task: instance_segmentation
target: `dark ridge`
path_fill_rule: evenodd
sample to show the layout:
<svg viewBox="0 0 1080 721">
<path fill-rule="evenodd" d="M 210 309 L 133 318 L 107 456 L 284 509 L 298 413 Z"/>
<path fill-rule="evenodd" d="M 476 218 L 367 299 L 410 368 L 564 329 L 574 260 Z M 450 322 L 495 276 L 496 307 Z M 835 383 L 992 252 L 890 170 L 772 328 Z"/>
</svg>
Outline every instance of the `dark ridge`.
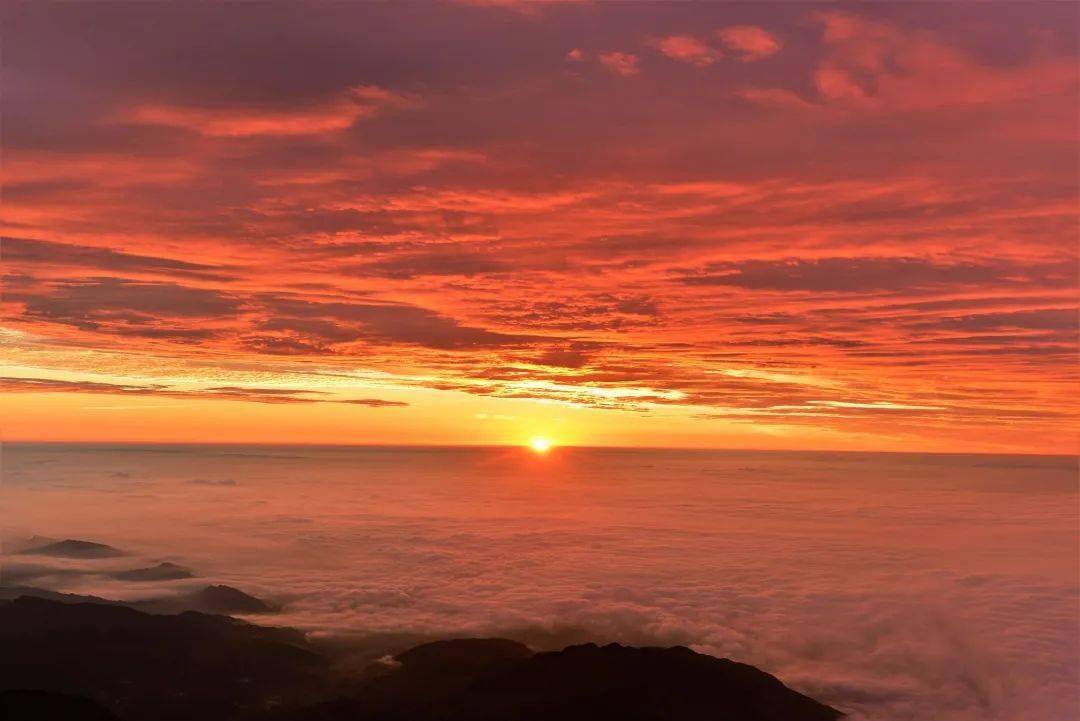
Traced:
<svg viewBox="0 0 1080 721">
<path fill-rule="evenodd" d="M 153 615 L 120 605 L 65 603 L 26 597 L 0 602 L 0 689 L 31 689 L 86 697 L 128 721 L 529 721 L 834 721 L 843 714 L 792 690 L 772 676 L 747 665 L 703 655 L 683 647 L 664 648 L 582 645 L 537 655 L 518 642 L 502 639 L 469 639 L 426 643 L 373 666 L 368 673 L 343 675 L 331 658 L 313 651 L 299 631 L 262 627 L 224 616 L 188 612 L 177 615 Z M 41 719 L 66 719 L 64 714 L 46 714 Z"/>
<path fill-rule="evenodd" d="M 426 644 L 396 656 L 399 669 L 380 662 L 351 696 L 305 708 L 277 712 L 269 717 L 276 721 L 589 721 L 608 719 L 633 721 L 834 721 L 844 714 L 792 690 L 771 675 L 747 665 L 696 653 L 686 647 L 658 648 L 582 645 L 555 652 L 534 654 L 517 642 L 495 639 L 472 639 Z"/>
<path fill-rule="evenodd" d="M 522 663 L 511 664 L 476 682 L 470 689 L 471 700 L 479 702 L 484 711 L 478 718 L 490 719 L 509 718 L 536 720 L 558 718 L 567 721 L 606 717 L 625 719 L 663 719 L 668 720 L 727 719 L 743 721 L 832 721 L 843 714 L 787 687 L 775 677 L 746 664 L 700 654 L 684 647 L 660 648 L 634 648 L 613 644 L 602 647 L 587 643 L 555 652 L 537 654 Z"/>
<path fill-rule="evenodd" d="M 116 572 L 109 574 L 112 579 L 130 581 L 162 581 L 194 578 L 194 574 L 187 568 L 168 562 L 164 562 L 152 567 L 140 568 Z"/>
<path fill-rule="evenodd" d="M 37 690 L 13 689 L 0 692 L 0 719 L 7 721 L 120 721 L 119 717 L 104 707 L 87 698 L 65 694 Z"/>
<path fill-rule="evenodd" d="M 22 597 L 37 598 L 62 603 L 92 603 L 108 605 L 126 605 L 122 602 L 111 600 L 91 595 L 65 593 L 36 587 L 14 585 L 16 586 L 0 586 L 0 600 L 12 600 Z"/>
<path fill-rule="evenodd" d="M 81 603 L 68 604 L 36 598 L 24 597 L 0 603 L 0 690 L 27 688 L 88 697 L 130 721 L 180 721 L 230 719 L 261 712 L 274 702 L 314 700 L 329 676 L 329 660 L 307 648 L 302 634 L 294 630 L 259 627 L 233 618 L 190 612 L 177 615 L 151 615 L 124 606 Z"/>
<path fill-rule="evenodd" d="M 459 639 L 438 641 L 422 644 L 395 656 L 395 660 L 411 673 L 432 674 L 444 674 L 448 672 L 463 674 L 473 674 L 487 670 L 505 662 L 525 659 L 532 655 L 532 651 L 522 643 L 505 639 L 493 638 L 483 639 Z"/>
<path fill-rule="evenodd" d="M 152 614 L 177 614 L 189 611 L 220 615 L 273 613 L 279 610 L 276 606 L 234 588 L 222 585 L 205 587 L 195 592 L 156 598 L 126 601 L 111 600 L 91 595 L 65 593 L 33 586 L 12 585 L 0 587 L 0 599 L 13 600 L 20 597 L 34 597 L 64 603 L 90 603 L 125 606 Z"/>
<path fill-rule="evenodd" d="M 125 555 L 122 551 L 104 544 L 80 540 L 69 539 L 22 550 L 22 554 L 44 555 L 55 557 L 89 559 L 116 557 Z"/>
</svg>

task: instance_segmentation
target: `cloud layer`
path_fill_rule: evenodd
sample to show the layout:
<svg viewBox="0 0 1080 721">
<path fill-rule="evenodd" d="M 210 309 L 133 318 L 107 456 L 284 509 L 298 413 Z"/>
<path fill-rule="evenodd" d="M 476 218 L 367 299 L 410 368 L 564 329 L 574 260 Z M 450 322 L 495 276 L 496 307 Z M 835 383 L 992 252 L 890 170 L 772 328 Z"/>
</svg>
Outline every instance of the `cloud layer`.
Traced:
<svg viewBox="0 0 1080 721">
<path fill-rule="evenodd" d="M 636 414 L 614 422 L 647 436 L 645 416 L 695 422 L 698 433 L 671 442 L 706 443 L 715 430 L 751 443 L 758 427 L 807 447 L 805 402 L 832 403 L 813 422 L 847 446 L 1056 449 L 1075 443 L 1075 418 L 1067 399 L 1076 382 L 1076 67 L 1075 8 L 1067 6 L 951 8 L 769 9 L 749 6 L 496 5 L 444 4 L 421 13 L 402 7 L 337 6 L 306 14 L 283 6 L 252 19 L 239 8 L 16 6 L 6 9 L 5 87 L 4 319 L 8 375 L 138 385 L 202 383 L 211 364 L 218 385 L 295 385 L 302 367 L 312 391 L 330 374 L 394 374 L 397 386 L 494 398 L 527 398 Z M 875 412 L 884 405 L 935 408 L 917 414 Z"/>
<path fill-rule="evenodd" d="M 146 556 L 124 558 L 123 569 L 170 560 L 197 570 L 202 582 L 227 583 L 286 606 L 277 621 L 348 637 L 377 656 L 432 636 L 509 634 L 542 648 L 592 640 L 644 644 L 683 644 L 758 665 L 797 687 L 866 721 L 1014 721 L 1067 718 L 1075 706 L 1079 660 L 1076 465 L 1070 457 L 666 451 L 560 449 L 542 459 L 517 449 L 322 449 L 269 447 L 12 447 L 5 448 L 4 535 L 90 538 Z M 32 578 L 23 582 L 112 597 L 146 597 L 146 584 L 123 583 L 61 564 L 49 575 L 41 568 L 13 569 Z"/>
</svg>

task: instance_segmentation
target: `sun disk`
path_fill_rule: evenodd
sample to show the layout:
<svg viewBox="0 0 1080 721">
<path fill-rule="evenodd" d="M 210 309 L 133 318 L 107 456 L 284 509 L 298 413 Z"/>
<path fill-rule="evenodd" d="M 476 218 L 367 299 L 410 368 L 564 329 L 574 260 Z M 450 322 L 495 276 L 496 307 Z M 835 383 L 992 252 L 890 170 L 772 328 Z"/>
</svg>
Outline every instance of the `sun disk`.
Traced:
<svg viewBox="0 0 1080 721">
<path fill-rule="evenodd" d="M 534 452 L 543 454 L 550 450 L 552 443 L 550 439 L 539 437 L 534 437 L 529 442 L 529 446 Z"/>
</svg>

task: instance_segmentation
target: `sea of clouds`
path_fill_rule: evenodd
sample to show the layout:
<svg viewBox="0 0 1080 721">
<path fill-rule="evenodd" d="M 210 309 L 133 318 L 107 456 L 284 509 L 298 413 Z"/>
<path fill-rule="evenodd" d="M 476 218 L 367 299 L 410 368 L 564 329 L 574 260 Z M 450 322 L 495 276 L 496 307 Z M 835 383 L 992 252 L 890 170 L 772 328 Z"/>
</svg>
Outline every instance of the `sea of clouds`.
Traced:
<svg viewBox="0 0 1080 721">
<path fill-rule="evenodd" d="M 1072 459 L 852 454 L 729 453 L 561 450 L 543 458 L 519 450 L 169 449 L 114 450 L 54 447 L 15 447 L 4 450 L 4 538 L 87 538 L 130 550 L 131 556 L 92 562 L 30 558 L 9 541 L 0 583 L 21 583 L 116 598 L 143 598 L 221 581 L 285 605 L 282 614 L 259 621 L 297 625 L 372 658 L 433 636 L 509 635 L 542 650 L 590 640 L 657 645 L 680 645 L 758 665 L 794 687 L 867 721 L 947 721 L 1065 719 L 1077 714 L 1080 628 L 1077 475 Z M 101 573 L 166 560 L 195 569 L 200 578 L 151 584 L 114 581 Z"/>
</svg>

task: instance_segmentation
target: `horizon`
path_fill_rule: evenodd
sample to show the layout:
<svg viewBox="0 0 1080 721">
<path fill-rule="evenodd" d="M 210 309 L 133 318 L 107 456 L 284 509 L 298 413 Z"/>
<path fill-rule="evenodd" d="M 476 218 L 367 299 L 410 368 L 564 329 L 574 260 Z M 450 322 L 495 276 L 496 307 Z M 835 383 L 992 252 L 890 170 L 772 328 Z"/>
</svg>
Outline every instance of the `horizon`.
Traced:
<svg viewBox="0 0 1080 721">
<path fill-rule="evenodd" d="M 104 449 L 129 450 L 135 448 L 171 447 L 236 448 L 354 449 L 419 450 L 504 450 L 530 451 L 530 443 L 482 444 L 424 444 L 352 443 L 282 442 L 260 443 L 256 442 L 144 441 L 110 440 L 106 441 L 6 439 L 2 445 L 19 446 L 89 446 Z M 891 450 L 836 448 L 769 448 L 735 447 L 615 445 L 607 446 L 565 444 L 553 443 L 549 452 L 556 453 L 561 450 L 668 452 L 796 454 L 951 456 L 1023 457 L 1076 460 L 1076 454 L 1033 452 L 907 450 Z"/>
</svg>

